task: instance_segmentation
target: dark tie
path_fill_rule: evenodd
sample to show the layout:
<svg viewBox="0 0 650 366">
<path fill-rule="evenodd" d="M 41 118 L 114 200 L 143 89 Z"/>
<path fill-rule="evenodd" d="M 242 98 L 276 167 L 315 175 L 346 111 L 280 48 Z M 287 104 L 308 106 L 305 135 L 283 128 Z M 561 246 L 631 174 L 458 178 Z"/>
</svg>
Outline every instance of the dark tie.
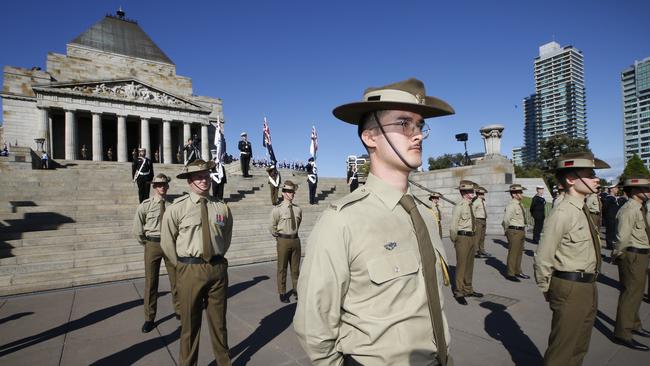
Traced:
<svg viewBox="0 0 650 366">
<path fill-rule="evenodd" d="M 442 239 L 442 233 L 441 216 L 441 212 L 438 205 L 435 206 L 435 207 L 437 211 L 437 219 L 438 217 L 437 223 L 439 231 L 440 238 Z"/>
<path fill-rule="evenodd" d="M 470 201 L 469 210 L 470 212 L 472 229 L 471 230 L 472 232 L 476 232 L 476 224 L 475 215 L 473 210 L 473 206 L 471 202 Z"/>
<path fill-rule="evenodd" d="M 411 195 L 404 195 L 399 202 L 400 204 L 409 214 L 415 229 L 419 250 L 421 257 L 429 310 L 433 328 L 433 333 L 438 349 L 438 359 L 442 365 L 447 365 L 447 347 L 445 337 L 440 299 L 440 295 L 438 291 L 438 285 L 436 269 L 436 258 L 432 243 L 427 230 L 426 225 L 418 211 L 414 200 Z"/>
<path fill-rule="evenodd" d="M 213 250 L 211 241 L 210 236 L 210 229 L 209 227 L 210 223 L 208 218 L 207 199 L 205 198 L 201 198 L 201 226 L 202 232 L 203 250 L 202 257 L 206 262 L 210 261 L 213 255 Z"/>
<path fill-rule="evenodd" d="M 296 221 L 294 212 L 292 204 L 290 202 L 289 207 L 291 222 L 291 230 L 294 231 L 296 230 Z"/>
<path fill-rule="evenodd" d="M 165 212 L 165 200 L 163 199 L 161 199 L 160 204 L 160 208 L 159 221 L 158 219 L 159 225 L 162 221 L 162 219 Z"/>
<path fill-rule="evenodd" d="M 586 204 L 583 204 L 582 210 L 586 217 L 588 222 L 593 244 L 594 246 L 597 263 L 596 266 L 596 272 L 598 273 L 600 272 L 601 264 L 602 258 L 601 260 L 600 245 L 600 239 L 599 234 L 591 218 L 591 216 Z"/>
<path fill-rule="evenodd" d="M 521 210 L 524 221 L 524 226 L 528 225 L 527 224 L 527 220 L 525 211 L 523 206 L 520 202 L 519 205 L 519 206 Z"/>
</svg>

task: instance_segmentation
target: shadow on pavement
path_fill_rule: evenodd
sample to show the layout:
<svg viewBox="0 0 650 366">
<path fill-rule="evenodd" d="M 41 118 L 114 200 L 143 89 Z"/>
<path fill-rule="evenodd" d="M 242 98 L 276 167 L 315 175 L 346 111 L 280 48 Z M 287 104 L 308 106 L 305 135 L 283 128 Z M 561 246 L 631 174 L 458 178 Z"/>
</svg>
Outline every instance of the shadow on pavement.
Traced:
<svg viewBox="0 0 650 366">
<path fill-rule="evenodd" d="M 292 322 L 296 304 L 292 303 L 281 308 L 275 311 L 262 319 L 258 328 L 252 334 L 235 346 L 231 348 L 231 358 L 239 355 L 232 365 L 244 365 L 248 363 L 253 355 L 289 327 Z M 210 364 L 216 366 L 215 361 Z"/>
<path fill-rule="evenodd" d="M 607 285 L 620 291 L 622 288 L 620 282 L 602 273 L 599 273 L 596 281 L 602 284 Z"/>
<path fill-rule="evenodd" d="M 0 319 L 0 324 L 2 324 L 8 322 L 27 316 L 34 314 L 34 312 L 21 312 L 23 313 L 18 313 L 8 316 L 4 318 Z"/>
<path fill-rule="evenodd" d="M 480 303 L 480 306 L 492 311 L 485 317 L 484 324 L 484 329 L 492 338 L 502 343 L 504 347 L 510 354 L 512 360 L 515 365 L 542 365 L 542 356 L 533 342 L 522 330 L 518 324 L 506 310 L 506 306 L 489 301 Z"/>
<path fill-rule="evenodd" d="M 505 278 L 506 278 L 507 274 L 507 268 L 505 264 L 500 260 L 495 257 L 490 257 L 484 262 L 488 265 L 494 268 Z"/>
<path fill-rule="evenodd" d="M 227 291 L 228 295 L 228 299 L 243 291 L 253 286 L 262 281 L 270 279 L 267 275 L 263 275 L 261 276 L 257 276 L 250 280 L 241 282 L 230 286 Z"/>
<path fill-rule="evenodd" d="M 499 239 L 493 239 L 493 242 L 496 244 L 500 245 L 506 249 L 509 249 L 509 245 L 506 241 Z"/>
<path fill-rule="evenodd" d="M 8 343 L 4 345 L 0 346 L 0 357 L 7 355 L 20 350 L 51 339 L 70 332 L 89 326 L 137 306 L 143 305 L 143 299 L 138 299 L 111 306 L 106 308 L 95 311 L 86 315 L 81 318 L 74 320 L 32 336 Z"/>
<path fill-rule="evenodd" d="M 607 323 L 613 328 L 615 325 L 615 321 L 608 316 L 603 313 L 598 309 L 596 316 L 595 322 L 594 323 L 594 327 L 611 341 L 614 342 L 614 332 L 607 326 L 603 322 Z"/>
</svg>

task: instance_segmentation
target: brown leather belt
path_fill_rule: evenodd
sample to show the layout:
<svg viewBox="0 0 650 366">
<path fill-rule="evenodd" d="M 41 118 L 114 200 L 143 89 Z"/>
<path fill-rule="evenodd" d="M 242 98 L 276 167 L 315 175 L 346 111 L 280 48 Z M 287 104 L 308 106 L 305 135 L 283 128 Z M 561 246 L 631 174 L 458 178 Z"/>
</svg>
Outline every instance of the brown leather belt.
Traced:
<svg viewBox="0 0 650 366">
<path fill-rule="evenodd" d="M 525 227 L 523 226 L 514 226 L 510 225 L 509 227 L 508 225 L 508 229 L 517 230 L 521 230 L 521 231 L 525 230 Z"/>
<path fill-rule="evenodd" d="M 178 257 L 177 260 L 182 263 L 187 264 L 203 264 L 208 263 L 203 258 L 199 257 Z M 216 256 L 211 257 L 209 263 L 212 263 L 223 259 L 223 256 L 219 255 L 214 255 Z"/>
<path fill-rule="evenodd" d="M 486 218 L 475 218 L 475 220 L 480 221 L 486 221 Z"/>
<path fill-rule="evenodd" d="M 588 283 L 592 283 L 596 281 L 598 275 L 597 273 L 577 272 L 573 272 L 557 271 L 557 270 L 553 272 L 553 277 L 556 277 L 562 279 L 578 282 Z"/>
<path fill-rule="evenodd" d="M 645 249 L 633 247 L 628 247 L 627 246 L 626 251 L 633 252 L 639 254 L 648 254 L 650 253 L 650 249 L 644 248 Z"/>
<path fill-rule="evenodd" d="M 290 234 L 292 235 L 278 233 L 277 236 L 278 238 L 289 239 L 296 239 L 298 238 L 298 234 Z"/>
<path fill-rule="evenodd" d="M 474 236 L 474 233 L 471 231 L 464 231 L 460 230 L 462 231 L 457 231 L 457 235 L 466 236 Z"/>
</svg>

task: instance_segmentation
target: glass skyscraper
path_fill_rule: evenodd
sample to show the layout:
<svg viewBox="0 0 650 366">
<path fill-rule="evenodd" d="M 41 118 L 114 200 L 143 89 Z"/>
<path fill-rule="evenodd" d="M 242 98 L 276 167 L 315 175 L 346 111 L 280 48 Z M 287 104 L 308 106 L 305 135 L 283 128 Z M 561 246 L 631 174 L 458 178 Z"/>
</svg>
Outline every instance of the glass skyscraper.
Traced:
<svg viewBox="0 0 650 366">
<path fill-rule="evenodd" d="M 625 141 L 624 142 L 624 156 L 627 161 L 636 153 L 643 161 L 646 166 L 650 168 L 650 56 L 642 61 L 635 61 L 634 65 L 622 71 L 621 76 L 621 82 L 623 98 L 623 124 Z"/>
<path fill-rule="evenodd" d="M 539 55 L 534 62 L 535 94 L 524 99 L 525 128 L 524 133 L 524 148 L 523 157 L 527 165 L 538 160 L 541 144 L 544 140 L 556 135 L 565 134 L 572 138 L 578 138 L 587 139 L 586 110 L 583 58 L 582 52 L 572 46 L 561 46 L 556 42 L 550 42 L 539 47 Z"/>
</svg>

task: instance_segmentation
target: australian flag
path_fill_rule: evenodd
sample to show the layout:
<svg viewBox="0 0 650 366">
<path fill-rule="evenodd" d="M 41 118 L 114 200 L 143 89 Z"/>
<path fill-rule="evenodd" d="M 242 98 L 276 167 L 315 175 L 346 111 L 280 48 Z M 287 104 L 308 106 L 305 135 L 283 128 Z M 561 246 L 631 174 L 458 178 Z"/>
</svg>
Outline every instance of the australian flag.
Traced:
<svg viewBox="0 0 650 366">
<path fill-rule="evenodd" d="M 271 141 L 270 130 L 266 117 L 264 118 L 263 127 L 263 147 L 266 147 L 272 165 L 275 165 L 277 162 L 273 149 Z"/>
</svg>

